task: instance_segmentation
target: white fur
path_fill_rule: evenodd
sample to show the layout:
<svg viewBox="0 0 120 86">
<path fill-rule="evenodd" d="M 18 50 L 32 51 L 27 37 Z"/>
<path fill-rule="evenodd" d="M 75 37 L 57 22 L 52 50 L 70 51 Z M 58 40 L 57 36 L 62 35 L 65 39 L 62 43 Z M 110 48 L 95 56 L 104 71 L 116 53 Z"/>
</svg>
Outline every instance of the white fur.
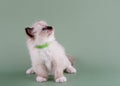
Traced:
<svg viewBox="0 0 120 86">
<path fill-rule="evenodd" d="M 47 26 L 47 23 L 43 21 L 38 21 L 40 22 L 36 22 L 32 27 L 34 28 L 34 31 L 32 32 L 37 32 L 33 35 L 35 35 L 35 39 L 34 40 L 29 38 L 27 40 L 27 44 L 29 51 L 31 59 L 32 64 L 32 68 L 28 69 L 26 73 L 29 74 L 30 74 L 34 72 L 38 75 L 37 76 L 36 80 L 39 82 L 47 81 L 47 78 L 48 74 L 54 74 L 55 78 L 55 81 L 58 82 L 65 82 L 68 80 L 64 77 L 63 73 L 65 69 L 68 70 L 69 73 L 76 73 L 76 69 L 74 68 L 73 67 L 70 62 L 66 56 L 66 54 L 64 48 L 55 40 L 54 33 L 54 29 L 52 32 L 50 36 L 46 38 L 46 37 L 43 38 L 39 36 L 39 34 L 41 30 L 44 26 Z M 38 49 L 34 47 L 37 45 L 38 45 L 46 43 L 47 42 L 51 43 L 50 44 L 49 47 L 42 49 Z"/>
<path fill-rule="evenodd" d="M 47 81 L 47 79 L 39 76 L 37 76 L 36 81 L 39 82 L 43 82 Z"/>
<path fill-rule="evenodd" d="M 26 74 L 34 74 L 35 73 L 32 67 L 30 68 L 26 71 Z"/>
<path fill-rule="evenodd" d="M 67 81 L 66 77 L 62 76 L 64 77 L 61 77 L 57 79 L 56 78 L 56 82 L 66 82 Z"/>
</svg>

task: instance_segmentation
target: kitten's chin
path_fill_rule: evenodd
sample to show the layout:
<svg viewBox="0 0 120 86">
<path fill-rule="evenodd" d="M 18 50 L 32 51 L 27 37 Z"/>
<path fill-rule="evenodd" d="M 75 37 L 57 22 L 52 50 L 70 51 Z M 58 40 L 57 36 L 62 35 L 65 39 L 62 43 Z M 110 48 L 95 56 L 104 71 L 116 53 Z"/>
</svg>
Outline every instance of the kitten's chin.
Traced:
<svg viewBox="0 0 120 86">
<path fill-rule="evenodd" d="M 50 36 L 54 34 L 54 30 L 48 30 L 50 31 L 46 31 L 48 32 L 48 36 Z"/>
</svg>

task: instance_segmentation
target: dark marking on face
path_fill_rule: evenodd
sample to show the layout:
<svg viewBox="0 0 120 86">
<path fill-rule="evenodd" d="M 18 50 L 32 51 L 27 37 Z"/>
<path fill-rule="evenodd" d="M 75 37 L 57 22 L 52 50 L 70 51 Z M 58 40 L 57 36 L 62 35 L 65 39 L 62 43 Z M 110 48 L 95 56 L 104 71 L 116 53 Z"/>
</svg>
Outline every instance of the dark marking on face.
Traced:
<svg viewBox="0 0 120 86">
<path fill-rule="evenodd" d="M 33 29 L 34 28 L 26 27 L 25 30 L 26 34 L 31 38 L 34 38 L 33 31 L 32 33 Z"/>
<path fill-rule="evenodd" d="M 42 31 L 49 30 L 53 30 L 53 27 L 51 26 L 47 26 L 43 28 Z"/>
<path fill-rule="evenodd" d="M 51 26 L 47 26 L 48 31 L 49 30 L 52 30 L 54 28 Z"/>
</svg>

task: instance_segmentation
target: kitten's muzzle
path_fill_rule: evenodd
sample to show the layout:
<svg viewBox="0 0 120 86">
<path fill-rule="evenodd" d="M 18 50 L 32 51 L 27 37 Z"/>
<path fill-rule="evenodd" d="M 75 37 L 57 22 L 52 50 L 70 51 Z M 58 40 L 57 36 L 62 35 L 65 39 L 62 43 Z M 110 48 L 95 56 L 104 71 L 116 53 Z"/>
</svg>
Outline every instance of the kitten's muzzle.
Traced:
<svg viewBox="0 0 120 86">
<path fill-rule="evenodd" d="M 52 31 L 53 29 L 53 27 L 51 26 L 47 26 L 42 29 L 44 32 L 44 30 L 48 30 Z"/>
</svg>

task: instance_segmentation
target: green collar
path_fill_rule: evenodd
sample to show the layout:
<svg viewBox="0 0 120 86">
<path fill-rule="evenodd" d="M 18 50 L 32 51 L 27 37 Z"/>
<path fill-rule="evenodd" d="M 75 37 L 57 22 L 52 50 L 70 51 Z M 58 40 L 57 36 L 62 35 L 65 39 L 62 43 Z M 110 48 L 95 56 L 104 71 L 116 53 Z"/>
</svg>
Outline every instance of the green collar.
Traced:
<svg viewBox="0 0 120 86">
<path fill-rule="evenodd" d="M 40 45 L 36 45 L 35 47 L 39 49 L 47 48 L 50 44 L 51 43 L 47 43 Z"/>
</svg>

